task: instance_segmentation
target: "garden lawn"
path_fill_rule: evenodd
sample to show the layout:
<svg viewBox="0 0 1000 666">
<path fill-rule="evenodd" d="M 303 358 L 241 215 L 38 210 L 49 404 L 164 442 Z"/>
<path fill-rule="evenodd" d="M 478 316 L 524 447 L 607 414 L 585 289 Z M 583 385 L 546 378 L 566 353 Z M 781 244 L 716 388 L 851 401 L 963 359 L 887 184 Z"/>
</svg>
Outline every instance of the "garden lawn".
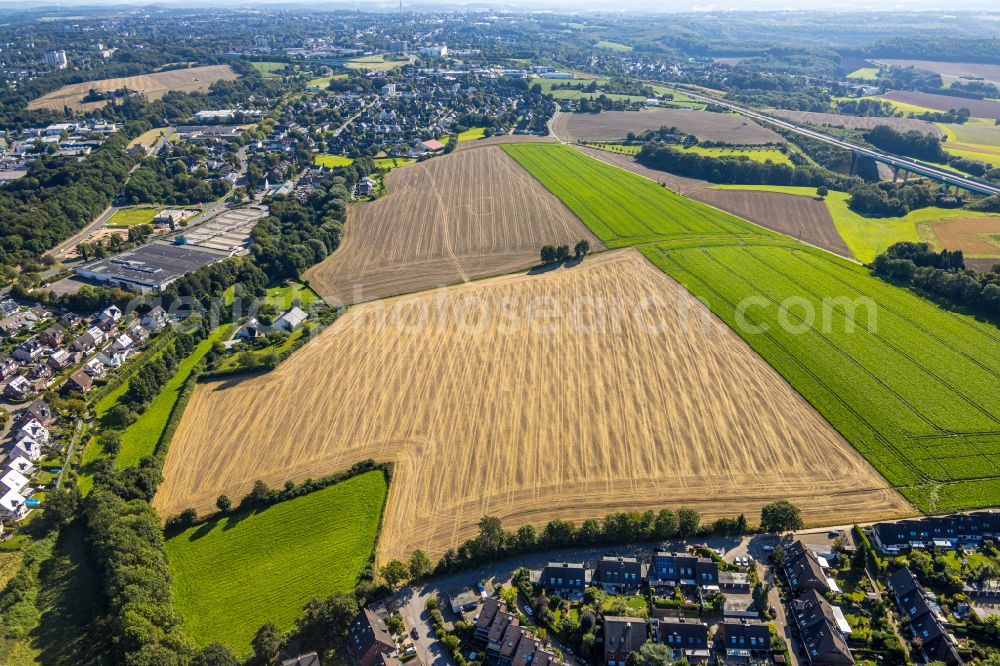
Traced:
<svg viewBox="0 0 1000 666">
<path fill-rule="evenodd" d="M 142 458 L 153 454 L 165 429 L 171 413 L 184 386 L 196 364 L 208 353 L 213 343 L 221 339 L 228 325 L 224 325 L 217 328 L 204 340 L 199 343 L 191 354 L 179 363 L 175 375 L 168 380 L 162 389 L 136 421 L 122 432 L 121 447 L 115 459 L 115 465 L 119 468 L 135 467 Z"/>
<path fill-rule="evenodd" d="M 266 302 L 273 305 L 283 311 L 290 309 L 297 299 L 300 303 L 299 307 L 306 309 L 314 302 L 319 299 L 318 295 L 308 286 L 298 282 L 294 282 L 280 286 L 268 288 L 266 292 Z"/>
<path fill-rule="evenodd" d="M 330 168 L 345 166 L 347 166 L 353 163 L 353 159 L 348 157 L 336 155 L 324 154 L 319 154 L 314 156 L 314 163 L 319 166 Z"/>
<path fill-rule="evenodd" d="M 693 292 L 777 370 L 907 498 L 920 510 L 943 512 L 994 505 L 1000 495 L 1000 394 L 1000 331 L 973 318 L 944 311 L 931 302 L 871 276 L 868 269 L 822 251 L 795 243 L 693 242 L 644 246 L 641 250 L 654 263 Z"/>
<path fill-rule="evenodd" d="M 291 629 L 305 602 L 314 597 L 324 598 L 335 592 L 350 592 L 372 555 L 387 491 L 385 476 L 380 470 L 360 475 L 306 495 L 276 504 L 257 513 L 242 512 L 197 526 L 165 541 L 172 574 L 175 603 L 183 615 L 185 632 L 200 646 L 219 640 L 245 656 L 256 631 L 264 622 L 273 622 L 282 630 Z"/>
<path fill-rule="evenodd" d="M 502 147 L 550 191 L 559 198 L 610 248 L 660 240 L 706 237 L 736 238 L 749 237 L 775 238 L 776 234 L 729 214 L 678 195 L 650 180 L 587 156 L 568 146 L 556 144 L 507 144 Z"/>
<path fill-rule="evenodd" d="M 140 224 L 151 224 L 154 217 L 160 209 L 155 207 L 120 208 L 107 222 L 107 227 L 112 227 L 125 228 Z"/>
<path fill-rule="evenodd" d="M 991 216 L 995 214 L 957 209 L 931 207 L 914 210 L 905 216 L 897 217 L 864 217 L 851 210 L 848 205 L 849 194 L 831 191 L 824 200 L 839 233 L 857 259 L 868 264 L 895 242 L 922 242 L 926 240 L 918 232 L 918 224 L 939 222 L 946 219 Z M 715 189 L 757 190 L 778 192 L 812 197 L 816 196 L 816 188 L 787 186 L 753 185 L 718 185 Z"/>
</svg>

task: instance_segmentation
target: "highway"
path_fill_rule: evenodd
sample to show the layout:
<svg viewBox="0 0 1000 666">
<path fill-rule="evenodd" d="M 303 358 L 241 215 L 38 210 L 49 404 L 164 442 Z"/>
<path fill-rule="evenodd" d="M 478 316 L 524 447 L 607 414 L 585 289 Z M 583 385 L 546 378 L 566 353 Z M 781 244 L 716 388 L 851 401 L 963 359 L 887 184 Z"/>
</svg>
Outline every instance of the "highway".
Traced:
<svg viewBox="0 0 1000 666">
<path fill-rule="evenodd" d="M 990 195 L 1000 195 L 1000 185 L 964 175 L 927 163 L 849 142 L 751 109 L 683 89 L 676 89 L 685 95 L 701 101 L 721 106 L 752 119 L 774 125 L 827 143 L 899 169 L 926 176 L 957 187 L 981 194 Z"/>
</svg>

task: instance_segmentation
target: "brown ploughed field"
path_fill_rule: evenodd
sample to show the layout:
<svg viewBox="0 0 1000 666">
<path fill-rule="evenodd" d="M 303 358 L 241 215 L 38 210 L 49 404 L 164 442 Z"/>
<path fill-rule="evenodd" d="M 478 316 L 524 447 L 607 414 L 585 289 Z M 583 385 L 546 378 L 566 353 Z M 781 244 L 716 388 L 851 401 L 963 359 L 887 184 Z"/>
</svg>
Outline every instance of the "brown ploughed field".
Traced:
<svg viewBox="0 0 1000 666">
<path fill-rule="evenodd" d="M 950 250 L 962 250 L 965 255 L 975 257 L 995 258 L 994 262 L 1000 261 L 1000 219 L 993 217 L 970 217 L 966 218 L 951 219 L 936 223 L 930 227 L 943 248 Z"/>
<path fill-rule="evenodd" d="M 742 339 L 631 248 L 589 257 L 582 264 L 546 271 L 502 276 L 431 292 L 358 305 L 270 373 L 251 378 L 198 384 L 171 444 L 155 506 L 166 516 L 188 507 L 211 512 L 220 492 L 239 499 L 258 478 L 275 485 L 334 472 L 366 458 L 396 462 L 379 545 L 380 562 L 424 548 L 432 557 L 474 535 L 483 514 L 498 515 L 509 529 L 559 518 L 578 521 L 613 511 L 692 506 L 707 519 L 737 514 L 756 515 L 762 504 L 782 497 L 797 504 L 809 524 L 839 524 L 914 514 L 912 509 L 857 452 Z"/>
<path fill-rule="evenodd" d="M 996 85 L 1000 85 L 1000 65 L 975 63 L 964 63 L 937 61 L 885 59 L 880 58 L 876 62 L 883 64 L 904 67 L 911 67 L 939 73 L 944 81 L 953 81 L 960 80 L 964 77 L 979 77 Z"/>
<path fill-rule="evenodd" d="M 737 114 L 663 108 L 638 111 L 607 111 L 599 113 L 558 113 L 552 123 L 552 132 L 563 141 L 596 141 L 625 139 L 629 132 L 639 133 L 664 127 L 676 127 L 682 132 L 694 135 L 705 141 L 718 141 L 735 144 L 755 144 L 784 143 L 784 139 L 773 131 Z"/>
<path fill-rule="evenodd" d="M 837 114 L 777 109 L 769 109 L 768 113 L 778 117 L 785 118 L 793 121 L 835 127 L 842 127 L 852 129 L 870 129 L 879 125 L 886 125 L 899 132 L 904 132 L 914 130 L 940 137 L 944 135 L 943 131 L 932 123 L 920 119 L 887 117 L 862 117 Z"/>
<path fill-rule="evenodd" d="M 107 79 L 67 85 L 29 102 L 27 106 L 28 110 L 41 109 L 62 110 L 64 106 L 76 111 L 88 111 L 105 106 L 109 101 L 82 102 L 91 89 L 107 92 L 125 88 L 142 93 L 149 99 L 159 99 L 168 91 L 191 92 L 197 91 L 206 92 L 212 83 L 222 80 L 234 80 L 239 77 L 229 65 L 212 65 L 166 71 L 143 75 Z"/>
<path fill-rule="evenodd" d="M 573 244 L 587 238 L 595 250 L 604 246 L 566 207 L 497 146 L 485 146 L 478 149 L 458 152 L 394 171 L 385 179 L 390 194 L 373 202 L 350 206 L 343 244 L 324 261 L 305 272 L 311 286 L 330 304 L 350 304 L 527 268 L 537 262 L 542 245 Z"/>
<path fill-rule="evenodd" d="M 942 111 L 953 109 L 968 108 L 973 117 L 1000 119 L 1000 102 L 984 99 L 972 99 L 931 93 L 911 91 L 891 91 L 881 96 L 889 100 L 914 105 Z"/>
</svg>

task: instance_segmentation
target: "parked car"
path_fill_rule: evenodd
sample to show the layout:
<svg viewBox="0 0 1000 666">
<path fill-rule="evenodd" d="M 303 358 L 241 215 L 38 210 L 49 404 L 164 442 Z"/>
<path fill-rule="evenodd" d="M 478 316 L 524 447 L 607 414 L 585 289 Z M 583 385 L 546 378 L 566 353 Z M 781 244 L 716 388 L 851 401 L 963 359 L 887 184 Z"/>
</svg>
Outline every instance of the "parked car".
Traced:
<svg viewBox="0 0 1000 666">
<path fill-rule="evenodd" d="M 411 630 L 410 634 L 414 639 L 418 639 L 419 637 L 419 632 L 417 628 L 413 627 Z"/>
<path fill-rule="evenodd" d="M 762 548 L 764 552 L 773 552 L 774 550 L 774 546 L 772 545 L 764 545 Z"/>
</svg>

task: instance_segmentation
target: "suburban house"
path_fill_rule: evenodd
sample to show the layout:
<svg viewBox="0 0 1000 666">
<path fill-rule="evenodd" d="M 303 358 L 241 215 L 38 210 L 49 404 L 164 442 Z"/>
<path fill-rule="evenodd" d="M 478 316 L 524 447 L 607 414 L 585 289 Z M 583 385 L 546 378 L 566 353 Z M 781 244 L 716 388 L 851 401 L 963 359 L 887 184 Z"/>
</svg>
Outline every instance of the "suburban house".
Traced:
<svg viewBox="0 0 1000 666">
<path fill-rule="evenodd" d="M 486 598 L 483 603 L 475 622 L 475 637 L 479 640 L 484 642 L 488 640 L 491 627 L 496 617 L 500 613 L 507 613 L 507 607 L 505 603 L 493 598 Z"/>
<path fill-rule="evenodd" d="M 132 354 L 132 350 L 121 350 L 117 351 L 113 351 L 109 354 L 104 351 L 99 352 L 95 358 L 107 367 L 117 368 L 127 361 Z"/>
<path fill-rule="evenodd" d="M 355 192 L 356 196 L 371 196 L 377 189 L 377 182 L 369 176 L 366 176 L 358 181 L 355 187 Z"/>
<path fill-rule="evenodd" d="M 92 351 L 96 348 L 97 344 L 96 340 L 90 335 L 89 331 L 76 337 L 71 344 L 71 349 L 79 352 L 88 353 Z"/>
<path fill-rule="evenodd" d="M 22 457 L 32 462 L 37 462 L 42 456 L 41 446 L 39 442 L 29 437 L 23 437 L 13 444 L 9 453 L 9 458 L 13 459 L 17 457 Z"/>
<path fill-rule="evenodd" d="M 104 376 L 106 372 L 104 364 L 97 358 L 91 358 L 83 367 L 83 371 L 95 379 L 98 379 Z"/>
<path fill-rule="evenodd" d="M 122 319 L 123 315 L 122 311 L 117 306 L 112 305 L 100 313 L 98 320 L 101 325 L 108 327 L 108 329 L 112 328 Z"/>
<path fill-rule="evenodd" d="M 606 555 L 598 561 L 593 574 L 593 583 L 599 585 L 606 591 L 613 594 L 634 594 L 638 591 L 647 574 L 648 565 L 634 557 L 626 557 L 610 555 Z"/>
<path fill-rule="evenodd" d="M 917 648 L 921 650 L 926 661 L 941 661 L 951 666 L 962 663 L 954 640 L 947 632 L 942 623 L 940 610 L 933 598 L 927 593 L 909 568 L 903 567 L 889 576 L 888 583 L 899 608 L 909 621 L 914 643 Z"/>
<path fill-rule="evenodd" d="M 21 401 L 25 400 L 36 392 L 31 382 L 24 376 L 18 375 L 11 379 L 6 386 L 3 393 L 8 397 L 17 401 Z"/>
<path fill-rule="evenodd" d="M 97 326 L 90 326 L 85 333 L 93 339 L 95 345 L 100 345 L 106 342 L 108 338 L 106 332 Z"/>
<path fill-rule="evenodd" d="M 382 653 L 396 657 L 398 648 L 389 632 L 385 622 L 380 616 L 367 608 L 363 608 L 359 613 L 349 629 L 348 649 L 355 662 L 361 666 L 374 666 L 377 655 Z"/>
<path fill-rule="evenodd" d="M 834 587 L 824 572 L 817 555 L 812 551 L 804 546 L 801 541 L 796 541 L 785 549 L 786 560 L 784 568 L 792 590 L 796 595 L 809 590 L 815 590 L 823 594 L 831 591 Z"/>
<path fill-rule="evenodd" d="M 13 491 L 19 493 L 29 484 L 29 479 L 15 469 L 9 468 L 6 472 L 0 479 L 0 493 L 5 493 L 9 491 Z"/>
<path fill-rule="evenodd" d="M 513 659 L 521 639 L 527 630 L 516 622 L 506 622 L 501 616 L 494 620 L 496 629 L 504 628 L 495 638 L 491 629 L 491 637 L 486 647 L 486 655 L 499 665 L 509 666 Z"/>
<path fill-rule="evenodd" d="M 719 588 L 721 592 L 729 594 L 749 594 L 751 591 L 751 585 L 747 574 L 740 572 L 730 572 L 724 571 L 719 573 Z"/>
<path fill-rule="evenodd" d="M 726 664 L 743 664 L 764 660 L 770 651 L 770 632 L 769 627 L 756 620 L 748 619 L 726 620 L 719 624 L 715 636 L 718 654 L 724 658 Z"/>
<path fill-rule="evenodd" d="M 281 329 L 292 332 L 301 327 L 308 318 L 308 314 L 298 307 L 293 307 L 287 312 L 278 317 L 273 324 L 275 328 Z"/>
<path fill-rule="evenodd" d="M 159 330 L 166 326 L 167 320 L 166 313 L 161 306 L 156 306 L 141 318 L 141 325 L 150 330 Z"/>
<path fill-rule="evenodd" d="M 703 663 L 708 661 L 710 657 L 709 634 L 708 627 L 705 623 L 693 618 L 679 617 L 677 618 L 666 618 L 659 620 L 656 626 L 654 637 L 656 641 L 666 646 L 671 652 L 672 658 L 676 660 L 686 659 L 688 663 Z"/>
<path fill-rule="evenodd" d="M 961 543 L 978 544 L 984 539 L 1000 539 L 1000 511 L 977 511 L 972 513 L 930 517 L 875 524 L 871 530 L 872 541 L 882 552 L 893 554 L 912 548 L 924 548 L 932 546 L 937 548 L 952 549 Z"/>
<path fill-rule="evenodd" d="M 93 386 L 93 380 L 91 376 L 82 369 L 75 371 L 69 378 L 68 381 L 70 388 L 78 390 L 83 393 L 87 393 Z"/>
<path fill-rule="evenodd" d="M 609 666 L 625 666 L 627 657 L 630 653 L 638 651 L 647 640 L 647 628 L 645 620 L 641 618 L 614 616 L 605 616 L 604 621 L 604 665 Z"/>
<path fill-rule="evenodd" d="M 582 594 L 591 581 L 592 571 L 586 567 L 586 563 L 556 562 L 550 562 L 540 571 L 531 572 L 531 582 L 545 589 L 547 593 L 557 593 L 565 596 L 577 594 Z"/>
<path fill-rule="evenodd" d="M 61 370 L 71 365 L 72 359 L 69 353 L 63 349 L 56 349 L 48 358 L 46 362 L 53 370 Z"/>
<path fill-rule="evenodd" d="M 0 499 L 0 517 L 10 520 L 19 520 L 26 516 L 28 512 L 24 497 L 15 491 L 7 491 Z"/>
<path fill-rule="evenodd" d="M 235 339 L 246 340 L 251 340 L 255 339 L 262 334 L 261 327 L 258 320 L 254 317 L 250 317 L 237 331 L 234 337 Z"/>
<path fill-rule="evenodd" d="M 30 363 L 42 355 L 44 349 L 40 342 L 35 337 L 24 341 L 15 348 L 12 354 L 14 358 L 24 364 Z"/>
<path fill-rule="evenodd" d="M 125 334 L 133 340 L 137 344 L 144 344 L 149 338 L 149 333 L 137 322 L 135 322 L 125 330 Z"/>
<path fill-rule="evenodd" d="M 687 554 L 664 551 L 657 551 L 654 555 L 652 564 L 649 569 L 648 577 L 650 586 L 658 591 L 679 586 L 718 586 L 718 564 L 712 560 Z"/>
<path fill-rule="evenodd" d="M 74 312 L 67 312 L 59 319 L 58 323 L 68 330 L 76 328 L 82 324 L 82 318 Z"/>
<path fill-rule="evenodd" d="M 432 139 L 418 143 L 417 145 L 410 149 L 409 154 L 410 157 L 417 157 L 436 154 L 442 152 L 446 146 L 439 141 Z"/>
<path fill-rule="evenodd" d="M 50 425 L 54 418 L 50 408 L 46 402 L 42 399 L 38 398 L 31 403 L 25 411 L 23 418 L 25 423 L 33 419 L 37 421 L 41 424 L 46 427 Z"/>
<path fill-rule="evenodd" d="M 802 597 L 791 602 L 791 610 L 805 648 L 807 661 L 812 666 L 849 666 L 854 664 L 854 660 L 846 641 L 852 630 L 838 607 L 836 610 L 817 590 L 807 590 Z"/>
<path fill-rule="evenodd" d="M 16 436 L 18 440 L 28 438 L 30 438 L 42 444 L 48 444 L 49 438 L 49 431 L 36 419 L 32 418 L 24 422 Z"/>
<path fill-rule="evenodd" d="M 124 351 L 130 349 L 135 346 L 135 341 L 130 336 L 125 333 L 121 333 L 113 339 L 112 348 L 115 351 Z"/>
<path fill-rule="evenodd" d="M 0 358 L 0 379 L 6 379 L 15 374 L 19 366 L 18 362 L 10 356 L 4 356 Z"/>
<path fill-rule="evenodd" d="M 65 339 L 66 335 L 66 329 L 61 325 L 56 323 L 46 329 L 39 335 L 39 339 L 42 344 L 51 347 L 59 347 Z"/>
<path fill-rule="evenodd" d="M 8 460 L 8 467 L 13 470 L 15 470 L 28 478 L 35 470 L 35 466 L 27 459 L 21 456 L 18 456 Z"/>
</svg>

